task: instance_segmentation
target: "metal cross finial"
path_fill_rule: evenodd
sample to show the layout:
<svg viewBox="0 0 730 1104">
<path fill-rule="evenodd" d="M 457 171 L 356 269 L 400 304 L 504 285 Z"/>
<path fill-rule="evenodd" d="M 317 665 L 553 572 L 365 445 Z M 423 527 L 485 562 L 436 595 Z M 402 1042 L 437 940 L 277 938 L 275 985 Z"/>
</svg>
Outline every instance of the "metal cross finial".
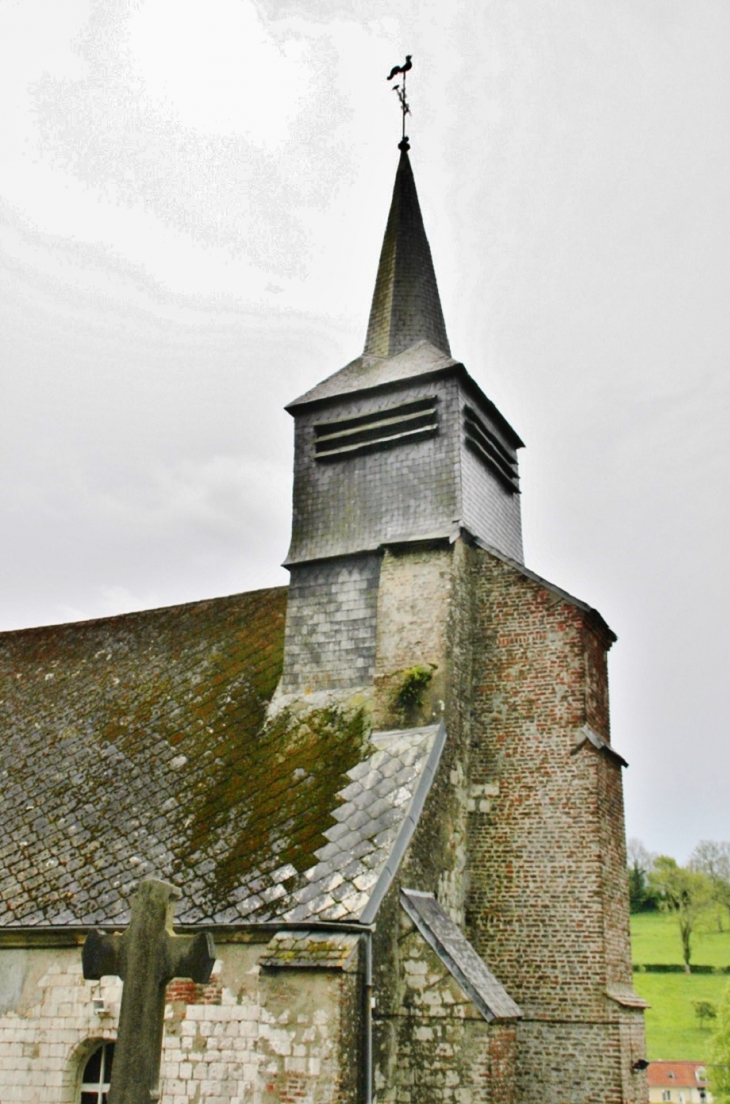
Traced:
<svg viewBox="0 0 730 1104">
<path fill-rule="evenodd" d="M 412 55 L 406 55 L 406 59 L 403 65 L 393 67 L 387 78 L 390 82 L 397 74 L 402 74 L 403 79 L 401 84 L 394 85 L 393 89 L 397 94 L 400 102 L 402 115 L 402 137 L 399 145 L 399 149 L 406 151 L 410 148 L 408 139 L 405 133 L 405 125 L 406 115 L 410 114 L 410 107 L 407 100 L 406 93 L 406 77 L 407 73 L 412 67 Z"/>
</svg>

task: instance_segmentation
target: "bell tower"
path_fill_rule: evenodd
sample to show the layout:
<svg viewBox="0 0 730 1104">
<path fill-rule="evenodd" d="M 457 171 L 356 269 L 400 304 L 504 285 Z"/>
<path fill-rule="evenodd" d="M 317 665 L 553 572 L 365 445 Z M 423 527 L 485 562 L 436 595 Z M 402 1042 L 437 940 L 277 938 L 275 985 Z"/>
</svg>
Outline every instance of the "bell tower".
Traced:
<svg viewBox="0 0 730 1104">
<path fill-rule="evenodd" d="M 365 685 L 371 680 L 374 651 L 374 622 L 380 560 L 387 547 L 472 537 L 519 562 L 523 561 L 517 452 L 523 442 L 459 361 L 451 356 L 430 248 L 426 236 L 406 141 L 400 143 L 400 155 L 374 290 L 365 346 L 362 355 L 287 406 L 296 424 L 292 536 L 286 563 L 291 575 L 283 692 Z"/>
</svg>

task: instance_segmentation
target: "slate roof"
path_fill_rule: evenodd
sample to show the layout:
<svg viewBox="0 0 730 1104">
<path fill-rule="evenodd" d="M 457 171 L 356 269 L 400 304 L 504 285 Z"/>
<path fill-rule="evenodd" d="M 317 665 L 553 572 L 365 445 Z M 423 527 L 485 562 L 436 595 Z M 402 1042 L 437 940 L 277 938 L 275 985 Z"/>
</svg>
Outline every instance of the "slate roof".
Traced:
<svg viewBox="0 0 730 1104">
<path fill-rule="evenodd" d="M 365 353 L 319 383 L 287 406 L 289 411 L 308 404 L 383 387 L 407 380 L 463 367 L 460 363 L 425 339 L 420 339 L 400 354 L 385 358 Z"/>
<path fill-rule="evenodd" d="M 388 357 L 400 353 L 420 339 L 426 339 L 446 354 L 450 352 L 432 258 L 423 222 L 411 165 L 406 148 L 402 148 L 396 175 L 390 209 L 380 257 L 365 346 L 365 353 Z"/>
<path fill-rule="evenodd" d="M 486 1020 L 520 1018 L 523 1012 L 490 971 L 461 931 L 448 916 L 432 894 L 404 888 L 401 892 L 401 904 L 420 932 L 433 949 L 463 990 L 470 998 Z"/>
<path fill-rule="evenodd" d="M 266 710 L 281 673 L 287 590 L 280 588 L 95 621 L 1 634 L 0 644 L 0 926 L 80 926 L 126 923 L 130 896 L 139 877 L 160 876 L 182 889 L 177 923 L 252 923 L 280 918 L 358 919 L 371 899 L 393 847 L 409 830 L 408 813 L 438 742 L 436 728 L 370 736 L 365 715 L 328 709 L 297 718 L 284 711 L 266 722 Z"/>
<path fill-rule="evenodd" d="M 349 964 L 360 938 L 357 934 L 335 932 L 283 931 L 276 934 L 269 943 L 259 961 L 259 965 L 270 968 L 286 968 L 345 969 Z"/>
</svg>

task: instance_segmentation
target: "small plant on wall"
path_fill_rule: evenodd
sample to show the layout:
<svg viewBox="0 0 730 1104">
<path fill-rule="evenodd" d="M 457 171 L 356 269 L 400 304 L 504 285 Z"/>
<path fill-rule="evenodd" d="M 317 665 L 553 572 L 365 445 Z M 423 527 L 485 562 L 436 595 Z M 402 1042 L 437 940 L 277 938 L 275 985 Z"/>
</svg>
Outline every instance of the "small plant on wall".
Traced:
<svg viewBox="0 0 730 1104">
<path fill-rule="evenodd" d="M 417 714 L 422 704 L 425 691 L 431 681 L 436 667 L 435 663 L 427 665 L 416 665 L 398 673 L 399 677 L 394 692 L 394 706 L 399 713 L 409 720 L 413 720 Z"/>
</svg>

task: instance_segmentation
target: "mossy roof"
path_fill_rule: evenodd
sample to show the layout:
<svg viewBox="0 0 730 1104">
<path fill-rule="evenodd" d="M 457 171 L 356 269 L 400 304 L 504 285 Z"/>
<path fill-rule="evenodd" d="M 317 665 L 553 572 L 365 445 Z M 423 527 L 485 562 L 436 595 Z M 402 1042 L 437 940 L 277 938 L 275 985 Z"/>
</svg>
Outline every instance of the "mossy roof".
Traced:
<svg viewBox="0 0 730 1104">
<path fill-rule="evenodd" d="M 284 712 L 267 721 L 267 708 L 281 674 L 287 591 L 279 588 L 100 620 L 0 634 L 0 926 L 65 926 L 124 923 L 136 881 L 152 875 L 175 883 L 183 894 L 175 915 L 178 923 L 252 923 L 282 919 L 358 920 L 390 855 L 435 743 L 435 729 L 377 735 L 369 732 L 364 711 L 325 709 L 304 715 Z"/>
</svg>

